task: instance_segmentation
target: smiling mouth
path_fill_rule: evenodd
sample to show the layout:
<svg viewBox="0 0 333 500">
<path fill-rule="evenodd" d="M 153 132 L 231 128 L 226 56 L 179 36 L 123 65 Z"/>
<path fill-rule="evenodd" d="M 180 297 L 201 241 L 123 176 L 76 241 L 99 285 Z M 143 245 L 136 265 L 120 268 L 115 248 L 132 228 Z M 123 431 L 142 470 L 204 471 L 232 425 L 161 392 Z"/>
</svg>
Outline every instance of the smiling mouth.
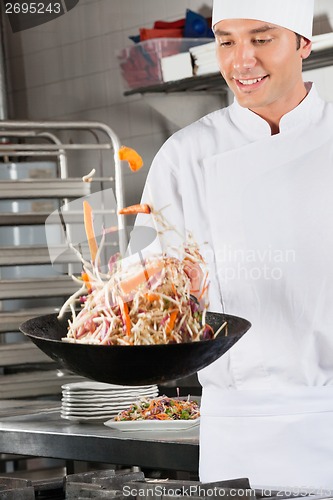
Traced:
<svg viewBox="0 0 333 500">
<path fill-rule="evenodd" d="M 267 74 L 266 76 L 250 79 L 234 79 L 238 86 L 243 87 L 249 87 L 258 86 L 258 84 L 259 84 L 269 76 Z"/>
</svg>

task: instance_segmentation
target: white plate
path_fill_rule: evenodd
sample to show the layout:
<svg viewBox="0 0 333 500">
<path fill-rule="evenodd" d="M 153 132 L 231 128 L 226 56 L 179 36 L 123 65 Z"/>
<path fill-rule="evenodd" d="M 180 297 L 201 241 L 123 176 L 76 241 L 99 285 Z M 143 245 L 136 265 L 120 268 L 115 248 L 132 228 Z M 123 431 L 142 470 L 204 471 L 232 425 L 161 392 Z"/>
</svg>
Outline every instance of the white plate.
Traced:
<svg viewBox="0 0 333 500">
<path fill-rule="evenodd" d="M 62 398 L 71 398 L 84 399 L 88 400 L 97 398 L 101 400 L 111 400 L 115 401 L 124 400 L 138 401 L 139 399 L 146 398 L 151 398 L 157 396 L 158 392 L 145 393 L 145 394 L 134 393 L 125 395 L 126 394 L 116 397 L 113 395 L 104 394 L 102 395 L 94 393 L 89 394 L 67 393 L 66 392 L 62 393 Z"/>
<path fill-rule="evenodd" d="M 108 397 L 117 399 L 121 398 L 136 397 L 148 397 L 152 395 L 158 393 L 158 389 L 154 390 L 136 391 L 111 392 L 105 391 L 101 392 L 95 391 L 75 391 L 63 390 L 62 393 L 63 395 L 77 397 L 104 397 L 104 398 Z"/>
<path fill-rule="evenodd" d="M 95 423 L 95 422 L 99 423 L 104 422 L 106 418 L 110 418 L 107 416 L 99 416 L 101 417 L 94 416 L 90 417 L 80 416 L 75 416 L 71 415 L 61 414 L 61 418 L 69 420 L 74 422 L 81 423 Z"/>
<path fill-rule="evenodd" d="M 100 413 L 116 415 L 120 412 L 124 410 L 124 408 L 110 408 L 108 407 L 104 408 L 93 407 L 89 408 L 71 407 L 62 406 L 61 411 L 65 413 L 71 413 L 75 414 L 77 413 L 84 414 L 88 415 L 96 412 Z"/>
<path fill-rule="evenodd" d="M 62 400 L 68 402 L 79 402 L 88 404 L 91 403 L 109 403 L 111 404 L 118 403 L 122 404 L 125 403 L 129 405 L 136 402 L 143 397 L 152 398 L 158 397 L 158 392 L 147 395 L 135 395 L 117 398 L 113 398 L 108 396 L 90 395 L 92 396 L 79 396 L 73 395 L 63 394 Z"/>
<path fill-rule="evenodd" d="M 81 382 L 65 384 L 62 387 L 63 390 L 78 391 L 84 391 L 88 390 L 93 391 L 113 391 L 111 392 L 118 391 L 130 391 L 135 390 L 139 392 L 151 389 L 157 388 L 157 385 L 137 386 L 128 386 L 108 384 L 99 382 L 92 382 L 86 381 L 88 382 Z"/>
<path fill-rule="evenodd" d="M 62 399 L 62 407 L 73 408 L 87 409 L 94 408 L 102 409 L 106 408 L 115 409 L 120 408 L 124 409 L 128 408 L 129 404 L 129 403 L 126 402 L 122 403 L 110 403 L 106 402 L 102 403 L 101 402 L 93 403 L 88 403 L 68 402 Z"/>
<path fill-rule="evenodd" d="M 122 404 L 126 403 L 129 404 L 136 403 L 143 398 L 142 397 L 136 396 L 131 396 L 116 398 L 105 397 L 101 397 L 96 395 L 95 397 L 73 396 L 64 394 L 62 396 L 62 401 L 71 402 L 79 402 L 87 404 L 93 403 L 110 404 Z M 153 393 L 145 398 L 150 399 L 158 397 L 158 393 Z"/>
<path fill-rule="evenodd" d="M 104 408 L 92 407 L 88 408 L 70 407 L 62 406 L 61 410 L 62 412 L 71 413 L 84 413 L 88 415 L 88 414 L 97 412 L 107 414 L 112 413 L 113 415 L 117 415 L 123 409 L 113 408 L 108 408 L 110 407 Z"/>
<path fill-rule="evenodd" d="M 116 416 L 117 412 L 102 411 L 102 412 L 95 411 L 87 412 L 75 412 L 62 410 L 61 413 L 62 416 L 82 417 L 89 418 L 97 417 L 100 418 L 104 418 L 104 420 L 107 420 L 112 418 Z"/>
<path fill-rule="evenodd" d="M 123 400 L 119 401 L 115 400 L 110 400 L 106 398 L 103 399 L 99 398 L 84 399 L 82 398 L 70 398 L 62 397 L 62 402 L 69 404 L 79 405 L 83 404 L 87 406 L 92 405 L 92 406 L 99 405 L 104 405 L 108 404 L 117 405 L 121 405 L 125 404 L 129 406 L 133 403 L 133 399 L 127 400 Z"/>
<path fill-rule="evenodd" d="M 104 425 L 105 425 L 113 429 L 117 429 L 123 431 L 173 431 L 184 430 L 188 429 L 193 428 L 199 425 L 200 418 L 193 420 L 145 420 L 123 421 L 115 421 L 112 419 L 105 422 Z"/>
</svg>

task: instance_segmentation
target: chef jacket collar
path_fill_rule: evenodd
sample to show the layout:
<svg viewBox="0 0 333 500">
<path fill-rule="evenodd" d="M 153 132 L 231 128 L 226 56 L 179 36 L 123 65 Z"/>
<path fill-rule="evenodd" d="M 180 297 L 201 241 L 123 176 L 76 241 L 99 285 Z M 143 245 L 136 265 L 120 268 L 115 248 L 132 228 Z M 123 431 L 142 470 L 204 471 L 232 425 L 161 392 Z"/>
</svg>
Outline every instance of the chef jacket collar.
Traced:
<svg viewBox="0 0 333 500">
<path fill-rule="evenodd" d="M 295 108 L 283 116 L 280 122 L 280 132 L 284 133 L 296 127 L 302 127 L 307 126 L 313 121 L 320 117 L 323 107 L 323 102 L 320 98 L 315 87 L 311 82 L 306 82 L 306 86 L 308 93 L 304 100 Z M 271 130 L 269 124 L 258 115 L 250 110 L 239 105 L 236 98 L 230 108 L 230 118 L 241 131 L 252 140 L 256 140 L 271 135 Z"/>
</svg>

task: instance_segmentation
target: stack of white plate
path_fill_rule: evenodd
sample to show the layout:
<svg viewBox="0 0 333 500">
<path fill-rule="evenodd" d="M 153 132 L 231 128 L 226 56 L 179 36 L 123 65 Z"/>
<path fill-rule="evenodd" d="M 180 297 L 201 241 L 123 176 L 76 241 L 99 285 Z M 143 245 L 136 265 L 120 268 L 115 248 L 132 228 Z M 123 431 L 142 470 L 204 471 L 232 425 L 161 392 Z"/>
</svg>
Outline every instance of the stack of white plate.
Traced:
<svg viewBox="0 0 333 500">
<path fill-rule="evenodd" d="M 94 421 L 104 421 L 110 419 L 115 416 L 122 410 L 128 408 L 132 403 L 138 401 L 141 397 L 153 398 L 158 396 L 158 388 L 156 385 L 142 386 L 124 386 L 93 382 L 85 381 L 87 382 L 70 383 L 62 386 L 62 399 L 61 416 L 68 420 L 85 422 Z"/>
</svg>

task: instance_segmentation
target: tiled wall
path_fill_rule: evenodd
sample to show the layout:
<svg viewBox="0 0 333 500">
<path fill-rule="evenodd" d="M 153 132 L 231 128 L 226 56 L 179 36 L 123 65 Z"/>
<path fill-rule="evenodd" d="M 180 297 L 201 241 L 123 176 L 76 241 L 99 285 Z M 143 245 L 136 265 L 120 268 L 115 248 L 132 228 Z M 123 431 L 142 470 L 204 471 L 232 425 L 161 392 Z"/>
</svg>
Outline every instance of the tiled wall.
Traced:
<svg viewBox="0 0 333 500">
<path fill-rule="evenodd" d="M 315 10 L 314 31 L 314 35 L 333 31 L 333 0 L 315 0 Z M 333 101 L 333 66 L 316 70 L 305 72 L 305 79 L 310 80 L 315 82 L 321 96 L 328 101 Z"/>
<path fill-rule="evenodd" d="M 41 26 L 13 34 L 7 25 L 7 58 L 12 86 L 10 90 L 11 106 L 11 118 L 20 119 L 95 120 L 105 122 L 115 130 L 123 143 L 136 148 L 145 158 L 145 168 L 134 176 L 127 172 L 125 176 L 126 200 L 129 204 L 138 201 L 151 160 L 160 146 L 176 128 L 147 105 L 140 96 L 125 97 L 117 60 L 115 54 L 116 50 L 132 44 L 127 36 L 137 34 L 140 27 L 151 27 L 155 19 L 173 20 L 183 18 L 187 8 L 209 15 L 212 0 L 80 0 L 79 4 L 64 16 Z M 333 0 L 317 0 L 315 33 L 328 32 L 333 26 Z M 325 98 L 333 100 L 333 67 L 309 72 L 307 77 L 316 80 L 320 92 Z M 86 173 L 94 166 L 92 156 L 87 152 L 81 158 L 79 175 Z"/>
</svg>

